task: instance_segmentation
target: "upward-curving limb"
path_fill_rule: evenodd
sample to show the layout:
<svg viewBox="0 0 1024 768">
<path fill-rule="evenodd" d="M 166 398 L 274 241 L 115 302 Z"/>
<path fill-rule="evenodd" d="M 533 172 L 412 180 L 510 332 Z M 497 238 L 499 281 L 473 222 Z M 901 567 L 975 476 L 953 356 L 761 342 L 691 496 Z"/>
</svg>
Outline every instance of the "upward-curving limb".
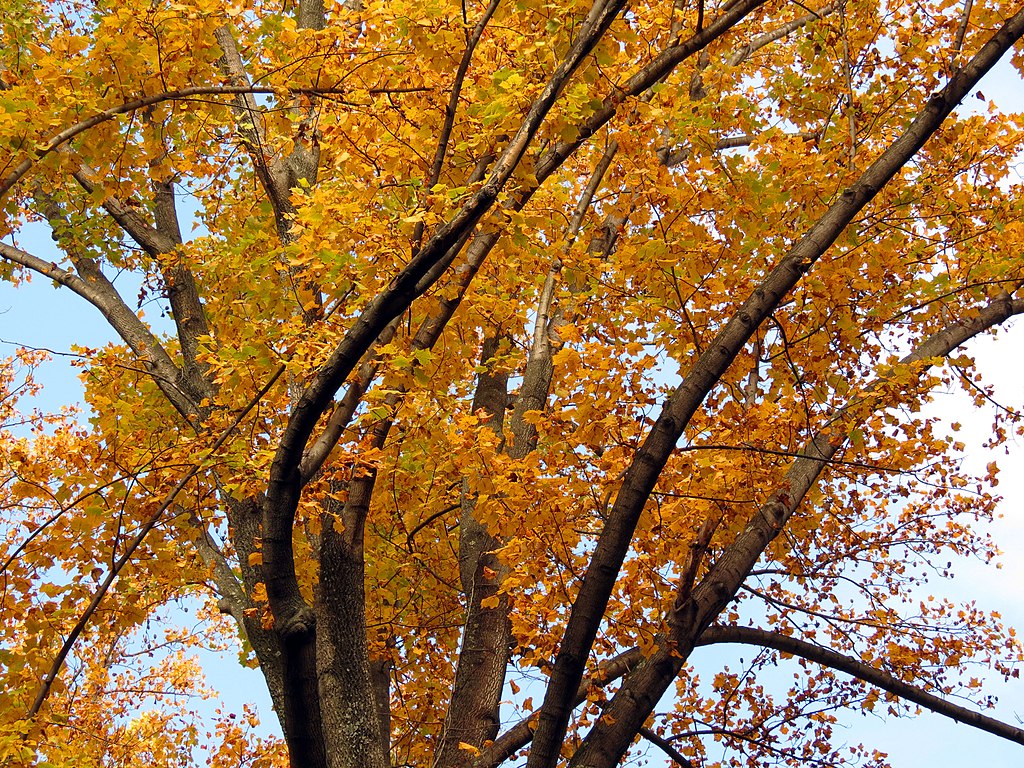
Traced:
<svg viewBox="0 0 1024 768">
<path fill-rule="evenodd" d="M 571 701 L 641 514 L 660 473 L 685 428 L 713 386 L 765 320 L 838 237 L 854 217 L 917 152 L 976 83 L 1024 34 L 1024 10 L 1019 10 L 988 41 L 979 52 L 933 96 L 903 134 L 826 211 L 733 314 L 712 343 L 684 375 L 683 381 L 667 400 L 657 420 L 629 467 L 603 530 L 569 620 L 547 690 L 529 762 L 530 768 L 554 768 L 571 711 Z M 675 661 L 668 657 L 645 664 L 645 668 L 659 668 L 649 681 L 622 688 L 620 701 L 587 737 L 573 761 L 579 765 L 605 767 L 617 763 L 673 676 Z M 725 557 L 715 565 L 722 575 L 707 579 L 701 597 L 708 602 L 689 621 L 678 652 L 681 657 L 688 655 L 687 646 L 732 597 L 731 583 L 747 572 L 773 535 L 768 533 L 784 522 L 791 498 L 803 498 L 795 489 L 809 487 L 823 463 L 816 471 L 790 477 L 794 490 L 783 493 L 771 506 L 779 508 L 750 527 L 751 542 L 737 545 L 735 557 Z M 814 443 L 806 452 L 822 452 L 822 463 L 832 448 Z"/>
</svg>

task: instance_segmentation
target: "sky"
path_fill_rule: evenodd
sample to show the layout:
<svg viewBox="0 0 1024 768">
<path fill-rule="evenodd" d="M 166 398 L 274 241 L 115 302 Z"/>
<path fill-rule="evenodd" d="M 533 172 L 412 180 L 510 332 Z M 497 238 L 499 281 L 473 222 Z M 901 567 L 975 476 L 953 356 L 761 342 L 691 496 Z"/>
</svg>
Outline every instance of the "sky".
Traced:
<svg viewBox="0 0 1024 768">
<path fill-rule="evenodd" d="M 952 583 L 933 583 L 928 591 L 967 601 L 974 600 L 984 609 L 1000 611 L 1007 624 L 1024 629 L 1024 445 L 1019 437 L 993 453 L 981 448 L 991 425 L 991 414 L 978 413 L 963 394 L 938 394 L 931 407 L 948 421 L 961 421 L 966 461 L 980 470 L 994 458 L 1002 468 L 998 490 L 1003 496 L 1001 516 L 990 529 L 1003 552 L 1000 569 L 965 560 L 954 569 L 958 575 Z M 898 719 L 851 713 L 844 716 L 845 733 L 840 729 L 838 740 L 867 745 L 888 753 L 895 768 L 961 768 L 966 763 L 982 760 L 988 768 L 1017 768 L 1024 764 L 1023 748 L 927 711 L 918 717 Z M 68 291 L 55 289 L 49 281 L 38 277 L 16 289 L 0 282 L 0 356 L 8 356 L 20 345 L 67 353 L 74 344 L 97 347 L 115 339 L 96 310 Z M 985 337 L 967 348 L 996 389 L 996 400 L 1011 407 L 1024 408 L 1024 320 L 1019 320 L 994 338 Z M 242 703 L 255 702 L 265 723 L 275 722 L 259 672 L 239 668 L 232 653 L 221 655 L 205 654 L 201 657 L 211 685 L 221 691 L 227 708 L 240 711 Z M 35 402 L 43 410 L 57 410 L 62 404 L 80 402 L 81 388 L 69 357 L 57 354 L 36 373 L 45 388 Z M 1024 111 L 1024 84 L 1004 64 L 981 84 L 980 90 L 1007 111 Z M 999 696 L 999 705 L 988 713 L 1010 723 L 1024 724 L 1024 680 L 1005 684 L 988 675 L 986 692 Z M 38 228 L 23 236 L 22 246 L 46 259 L 60 260 L 44 231 Z M 692 661 L 699 668 L 714 670 L 744 652 L 698 649 Z M 129 274 L 116 280 L 126 296 L 135 296 L 139 288 Z M 154 305 L 149 320 L 165 330 L 168 326 Z M 784 664 L 779 671 L 783 680 L 799 667 Z M 970 109 L 977 111 L 984 105 L 971 99 Z"/>
</svg>

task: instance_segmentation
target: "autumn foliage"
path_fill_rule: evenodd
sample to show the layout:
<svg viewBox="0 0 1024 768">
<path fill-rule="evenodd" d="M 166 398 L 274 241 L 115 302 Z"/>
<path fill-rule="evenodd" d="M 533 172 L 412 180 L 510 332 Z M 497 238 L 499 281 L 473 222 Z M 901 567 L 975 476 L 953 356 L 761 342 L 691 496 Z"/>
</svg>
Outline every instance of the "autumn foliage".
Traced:
<svg viewBox="0 0 1024 768">
<path fill-rule="evenodd" d="M 73 349 L 85 394 L 82 409 L 42 415 L 23 402 L 46 354 L 23 349 L 0 367 L 0 600 L 0 763 L 55 766 L 279 766 L 489 768 L 525 758 L 528 768 L 608 768 L 652 749 L 681 765 L 886 765 L 884 755 L 833 736 L 833 727 L 863 711 L 911 716 L 922 706 L 1024 745 L 1024 730 L 985 716 L 986 693 L 970 663 L 1015 678 L 1023 649 L 996 614 L 942 598 L 942 578 L 959 556 L 995 557 L 985 524 L 996 511 L 996 465 L 974 478 L 956 460 L 964 447 L 925 405 L 934 391 L 963 388 L 981 405 L 990 396 L 968 344 L 1024 311 L 1024 204 L 1011 170 L 1024 148 L 1023 119 L 987 103 L 978 81 L 1006 54 L 1019 67 L 1024 9 L 1004 0 L 789 3 L 759 0 L 632 2 L 392 0 L 282 2 L 5 0 L 0 20 L 0 272 L 8 282 L 51 281 L 68 301 L 88 301 L 119 342 Z M 266 678 L 283 738 L 265 737 L 252 711 L 220 711 L 193 654 L 197 647 L 229 648 Z M 748 644 L 745 669 L 699 668 L 689 658 L 698 645 Z M 998 410 L 993 446 L 1020 432 L 1019 410 Z M 780 686 L 761 677 L 774 664 L 799 674 Z"/>
</svg>

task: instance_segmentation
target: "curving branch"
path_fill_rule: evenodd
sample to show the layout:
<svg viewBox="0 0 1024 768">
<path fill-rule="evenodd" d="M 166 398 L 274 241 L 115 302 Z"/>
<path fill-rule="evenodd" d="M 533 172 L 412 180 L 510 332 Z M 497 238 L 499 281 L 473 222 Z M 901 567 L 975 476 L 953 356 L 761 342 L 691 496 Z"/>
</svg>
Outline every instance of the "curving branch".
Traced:
<svg viewBox="0 0 1024 768">
<path fill-rule="evenodd" d="M 659 736 L 648 728 L 644 727 L 639 730 L 639 735 L 643 738 L 656 746 L 675 763 L 682 768 L 694 768 L 694 764 L 677 750 L 670 741 Z"/>
<path fill-rule="evenodd" d="M 427 177 L 426 190 L 435 186 L 440 180 L 453 129 L 461 94 L 473 55 L 487 25 L 500 4 L 500 0 L 490 0 L 481 17 L 467 37 L 467 42 L 451 86 L 448 103 L 445 108 L 445 115 L 432 162 Z M 415 226 L 412 241 L 414 254 L 421 246 L 424 230 L 424 223 L 420 220 Z"/>
<path fill-rule="evenodd" d="M 747 60 L 757 51 L 773 43 L 786 37 L 793 32 L 815 21 L 820 20 L 830 15 L 843 5 L 843 2 L 829 2 L 817 9 L 783 24 L 756 37 L 746 44 L 735 51 L 727 60 L 729 66 L 737 66 Z"/>
<path fill-rule="evenodd" d="M 103 110 L 39 142 L 31 154 L 16 165 L 0 182 L 0 200 L 4 197 L 37 163 L 56 151 L 76 137 L 101 124 L 148 107 L 171 101 L 188 101 L 201 96 L 235 96 L 240 94 L 269 95 L 280 93 L 280 89 L 262 86 L 240 85 L 216 85 L 212 86 L 193 86 L 147 95 Z M 328 88 L 317 88 L 301 87 L 288 90 L 293 94 L 314 96 L 345 93 L 348 89 L 340 87 Z M 420 87 L 371 88 L 366 92 L 371 95 L 394 93 L 420 92 L 426 89 Z"/>
<path fill-rule="evenodd" d="M 627 470 L 572 609 L 545 698 L 528 768 L 554 768 L 567 726 L 571 701 L 641 514 L 661 472 L 692 416 L 756 331 L 855 217 L 917 152 L 976 83 L 1024 34 L 1024 12 L 1021 8 L 941 90 L 932 96 L 902 135 L 838 198 L 743 302 L 672 393 Z M 818 467 L 800 467 L 801 475 L 789 478 L 795 489 L 777 495 L 717 565 L 712 579 L 693 592 L 702 594 L 687 627 L 690 643 L 727 603 L 744 575 L 792 514 L 792 500 L 803 496 L 795 490 L 816 477 L 825 463 L 817 462 Z M 604 768 L 617 764 L 675 672 L 676 661 L 670 655 L 649 666 L 651 678 L 638 687 L 631 687 L 623 698 L 637 698 L 600 721 L 577 752 L 574 764 Z M 823 437 L 810 447 L 826 461 L 835 450 Z M 689 652 L 682 638 L 680 652 L 684 659 Z"/>
<path fill-rule="evenodd" d="M 571 765 L 612 765 L 614 756 L 624 753 L 632 736 L 652 711 L 707 628 L 733 598 L 757 561 L 800 506 L 804 497 L 846 440 L 839 434 L 830 438 L 819 432 L 808 442 L 791 465 L 779 487 L 751 517 L 746 527 L 726 549 L 697 587 L 674 606 L 668 618 L 670 637 L 625 680 L 606 710 L 610 718 L 600 720 L 571 761 Z M 970 339 L 1024 312 L 1024 299 L 1014 299 L 1003 293 L 974 316 L 957 322 L 927 338 L 900 361 L 906 365 L 942 358 Z M 841 409 L 829 422 L 836 423 L 849 411 L 874 395 L 886 381 L 880 378 L 862 396 Z"/>
<path fill-rule="evenodd" d="M 509 209 L 518 211 L 523 209 L 543 182 L 548 178 L 583 144 L 614 117 L 620 104 L 627 98 L 639 96 L 671 73 L 677 65 L 715 41 L 762 4 L 766 0 L 738 0 L 710 25 L 686 40 L 672 44 L 629 79 L 624 88 L 607 97 L 596 111 L 576 126 L 577 140 L 557 143 L 541 152 L 535 159 L 534 165 L 537 184 L 520 188 L 507 205 Z M 461 301 L 463 294 L 501 235 L 497 231 L 476 232 L 469 247 L 465 261 L 460 269 L 458 290 L 454 299 L 443 299 L 441 310 L 422 325 L 416 336 L 437 338 Z M 348 395 L 335 411 L 322 437 L 307 452 L 302 461 L 301 482 L 307 482 L 329 453 L 347 424 Z M 462 246 L 463 239 L 452 246 L 452 251 L 442 257 L 422 280 L 425 290 L 445 272 Z M 471 176 L 470 182 L 482 179 L 493 157 L 484 156 Z"/>
<path fill-rule="evenodd" d="M 487 25 L 500 4 L 500 0 L 490 0 L 481 17 L 468 37 L 467 43 L 455 75 L 445 112 L 445 117 L 428 177 L 429 182 L 426 186 L 428 189 L 438 183 L 450 141 L 461 93 L 473 55 Z M 422 228 L 417 228 L 418 233 L 422 234 Z"/>
<path fill-rule="evenodd" d="M 215 29 L 214 36 L 222 51 L 220 65 L 233 86 L 243 89 L 236 93 L 233 110 L 236 117 L 236 129 L 251 160 L 258 179 L 270 201 L 279 238 L 286 243 L 291 239 L 290 231 L 296 210 L 291 200 L 290 191 L 294 184 L 290 183 L 288 163 L 291 156 L 284 158 L 271 157 L 263 121 L 263 114 L 256 102 L 249 77 L 230 28 L 225 25 Z M 309 152 L 301 142 L 296 142 L 293 153 L 298 163 L 312 168 L 303 168 L 295 179 L 315 173 L 317 158 L 304 156 Z M 322 28 L 322 2 L 320 2 L 320 28 Z"/>
<path fill-rule="evenodd" d="M 74 292 L 98 309 L 110 325 L 135 354 L 142 360 L 149 374 L 173 407 L 195 427 L 199 424 L 200 413 L 185 385 L 182 373 L 149 329 L 127 305 L 93 260 L 83 256 L 77 257 L 76 262 L 81 276 L 11 245 L 0 242 L 0 258 L 31 270 L 50 279 Z"/>
<path fill-rule="evenodd" d="M 934 712 L 1024 746 L 1024 729 L 1003 722 L 931 694 L 919 687 L 905 682 L 886 672 L 854 658 L 806 641 L 776 632 L 746 627 L 714 625 L 705 630 L 696 644 L 701 646 L 725 643 L 733 643 L 754 645 L 794 655 L 841 672 Z"/>
<path fill-rule="evenodd" d="M 187 517 L 192 528 L 196 533 L 195 542 L 196 550 L 204 565 L 208 568 L 220 599 L 218 606 L 219 612 L 228 614 L 235 620 L 243 640 L 247 640 L 244 611 L 250 604 L 243 587 L 233 570 L 227 558 L 221 550 L 206 524 L 197 513 L 181 511 L 182 515 Z"/>
<path fill-rule="evenodd" d="M 330 406 L 331 400 L 382 331 L 447 271 L 461 248 L 514 173 L 540 127 L 568 81 L 598 43 L 624 4 L 624 0 L 597 0 L 586 17 L 567 53 L 527 112 L 519 128 L 493 166 L 489 178 L 445 225 L 440 227 L 413 258 L 363 310 L 295 403 L 272 462 L 264 508 L 264 577 L 271 609 L 284 650 L 286 710 L 295 724 L 320 722 L 315 618 L 298 585 L 292 546 L 292 529 L 302 487 L 301 458 L 317 422 Z M 340 582 L 362 589 L 361 530 L 347 529 L 344 534 L 354 546 L 341 542 L 355 556 L 338 558 L 347 566 L 336 574 Z M 288 739 L 292 759 L 300 764 L 318 764 L 323 761 L 322 742 L 311 732 L 308 738 Z M 339 732 L 337 739 L 350 741 L 355 753 L 377 762 L 380 742 L 357 730 Z M 368 501 L 350 490 L 346 506 L 355 510 Z M 350 627 L 360 626 L 359 616 L 342 613 Z M 326 535 L 332 547 L 341 536 Z"/>
<path fill-rule="evenodd" d="M 175 249 L 183 244 L 176 209 L 173 182 L 153 182 L 155 227 L 134 206 L 126 204 L 115 197 L 104 195 L 101 205 L 106 212 L 139 247 L 158 262 L 167 292 L 181 352 L 183 381 L 196 404 L 212 397 L 214 390 L 197 358 L 200 338 L 209 334 L 209 325 L 193 273 L 172 255 Z M 98 185 L 88 170 L 81 166 L 71 174 L 85 192 L 91 195 L 96 192 Z"/>
</svg>

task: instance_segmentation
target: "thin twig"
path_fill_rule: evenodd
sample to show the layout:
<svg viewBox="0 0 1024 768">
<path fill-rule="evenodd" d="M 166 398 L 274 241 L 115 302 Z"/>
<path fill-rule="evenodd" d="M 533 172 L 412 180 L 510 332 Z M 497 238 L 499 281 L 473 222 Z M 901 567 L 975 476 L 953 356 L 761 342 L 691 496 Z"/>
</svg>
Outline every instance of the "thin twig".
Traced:
<svg viewBox="0 0 1024 768">
<path fill-rule="evenodd" d="M 973 0 L 964 0 L 964 7 L 960 24 L 955 37 L 953 50 L 952 63 L 955 64 L 962 50 L 969 21 L 973 6 Z"/>
<path fill-rule="evenodd" d="M 660 749 L 674 762 L 683 768 L 694 768 L 694 764 L 684 756 L 668 741 L 658 735 L 648 728 L 642 727 L 639 732 L 640 736 L 653 744 Z"/>
<path fill-rule="evenodd" d="M 0 199 L 4 196 L 35 164 L 75 137 L 96 126 L 122 115 L 134 112 L 143 108 L 170 101 L 186 101 L 196 96 L 252 94 L 271 94 L 280 93 L 282 89 L 262 86 L 222 86 L 194 86 L 147 96 L 101 111 L 39 143 L 32 156 L 23 159 L 0 183 Z M 348 92 L 351 88 L 292 88 L 287 90 L 290 94 L 317 95 Z M 419 92 L 433 90 L 425 87 L 404 87 L 400 88 L 373 88 L 366 92 L 371 95 Z"/>
<path fill-rule="evenodd" d="M 121 571 L 130 561 L 134 553 L 183 489 L 227 440 L 245 417 L 262 399 L 286 369 L 286 365 L 282 362 L 268 381 L 221 434 L 202 458 L 193 464 L 189 470 L 175 485 L 128 545 L 122 555 L 113 565 L 107 576 L 97 590 L 90 603 L 72 629 L 45 676 L 35 699 L 28 713 L 28 717 L 36 717 L 47 698 L 56 679 L 75 643 L 85 628 Z"/>
</svg>

